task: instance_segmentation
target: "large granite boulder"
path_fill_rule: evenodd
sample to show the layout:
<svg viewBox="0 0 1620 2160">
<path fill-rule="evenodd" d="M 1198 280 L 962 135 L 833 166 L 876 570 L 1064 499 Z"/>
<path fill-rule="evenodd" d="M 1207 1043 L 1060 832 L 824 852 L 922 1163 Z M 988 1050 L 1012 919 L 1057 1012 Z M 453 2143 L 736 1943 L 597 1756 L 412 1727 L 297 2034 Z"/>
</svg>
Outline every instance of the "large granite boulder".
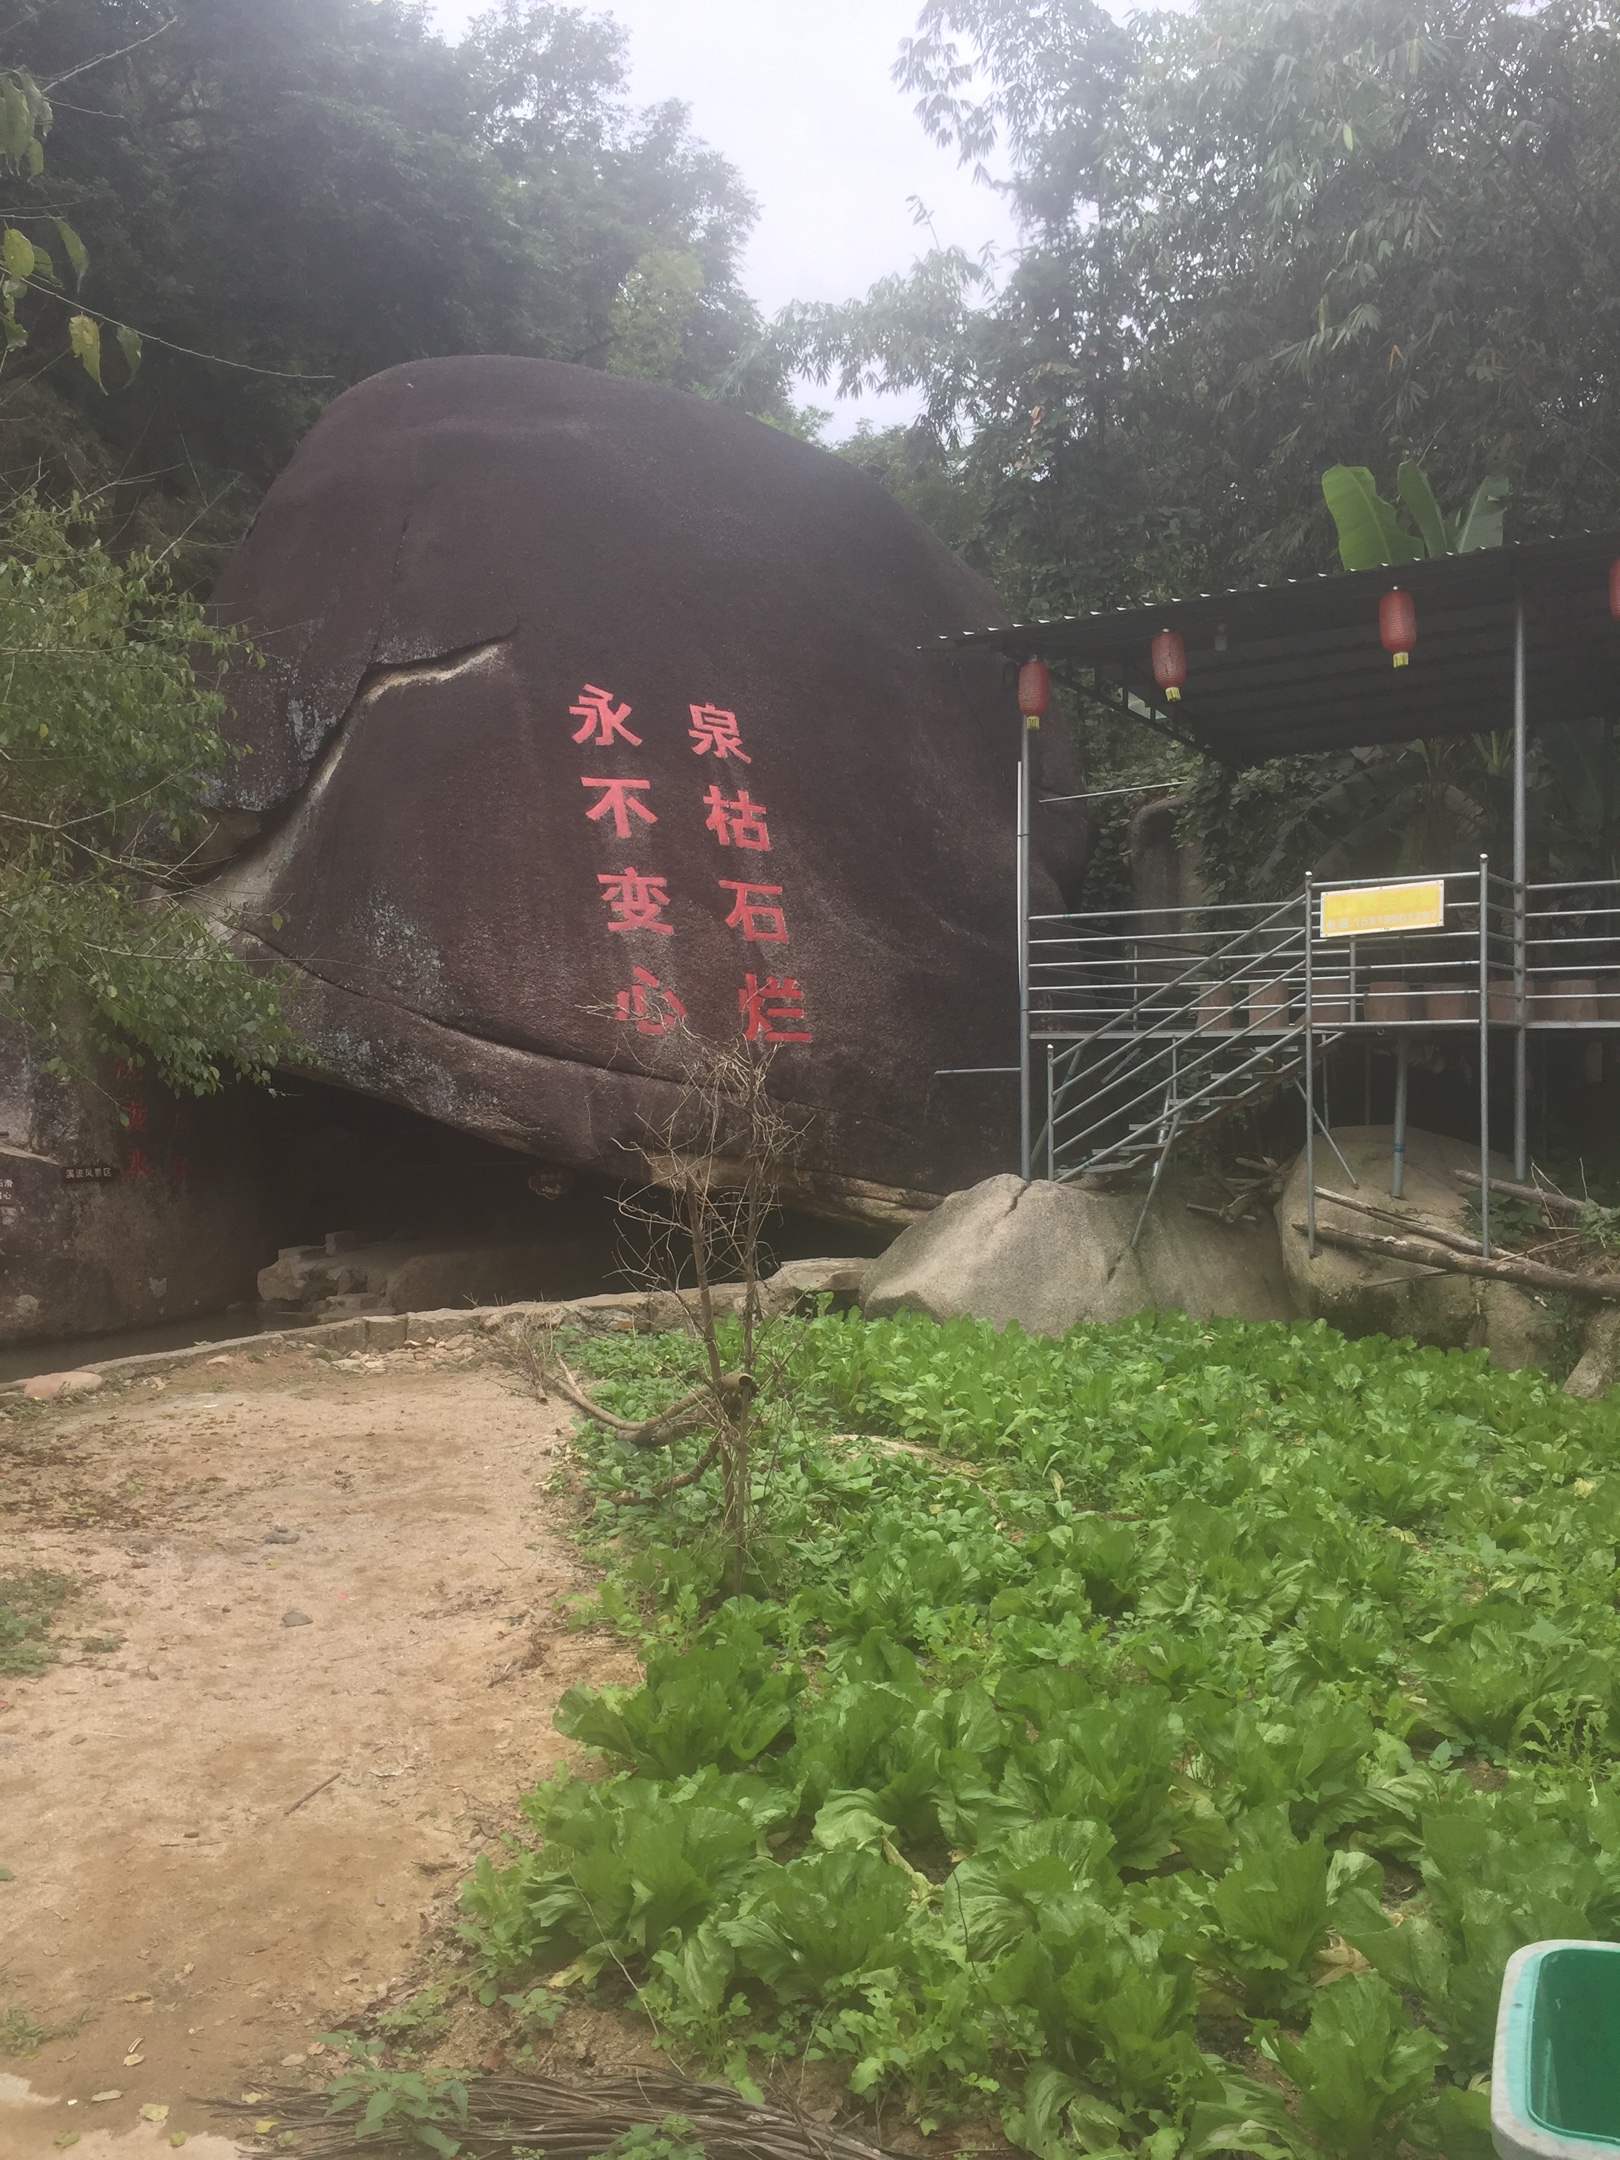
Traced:
<svg viewBox="0 0 1620 2160">
<path fill-rule="evenodd" d="M 1187 1207 L 1188 1184 L 1167 1177 L 1132 1248 L 1130 1240 L 1142 1213 L 1143 1195 L 1095 1193 L 1076 1186 L 1000 1175 L 949 1196 L 938 1209 L 911 1227 L 869 1268 L 861 1286 L 860 1307 L 869 1318 L 914 1311 L 938 1320 L 966 1315 L 1054 1336 L 1079 1322 L 1111 1322 L 1145 1310 L 1183 1310 L 1195 1318 L 1286 1319 L 1290 1309 L 1271 1223 L 1225 1225 Z"/>
<path fill-rule="evenodd" d="M 940 1067 L 1008 1066 L 1017 1055 L 1013 904 L 1014 778 L 1020 723 L 1002 658 L 941 642 L 1002 612 L 992 591 L 874 481 L 834 456 L 708 401 L 581 368 L 517 358 L 413 362 L 336 399 L 272 489 L 215 594 L 221 615 L 248 628 L 269 665 L 231 678 L 235 732 L 248 749 L 220 797 L 219 850 L 237 850 L 203 889 L 203 903 L 254 956 L 286 966 L 310 1070 L 551 1161 L 629 1175 L 681 1103 L 678 1019 L 711 1040 L 749 1036 L 779 1046 L 771 1084 L 809 1128 L 803 1164 L 811 1173 L 937 1192 L 1006 1164 L 1015 1142 L 1015 1086 L 1006 1076 L 936 1078 Z M 1082 875 L 1089 828 L 1073 806 L 1040 813 L 1034 901 L 1049 909 Z M 1080 786 L 1064 729 L 1042 731 L 1045 792 Z"/>
<path fill-rule="evenodd" d="M 1552 1362 L 1558 1351 L 1560 1321 L 1543 1297 L 1522 1288 L 1322 1244 L 1313 1259 L 1304 1234 L 1306 1175 L 1303 1153 L 1290 1172 L 1276 1210 L 1283 1262 L 1295 1311 L 1307 1318 L 1323 1318 L 1352 1336 L 1382 1333 L 1444 1348 L 1487 1348 L 1493 1362 L 1507 1368 Z M 1334 1142 L 1360 1184 L 1352 1188 L 1329 1146 L 1319 1142 L 1314 1163 L 1317 1186 L 1328 1191 L 1348 1191 L 1402 1216 L 1464 1230 L 1467 1194 L 1454 1173 L 1479 1169 L 1479 1150 L 1475 1144 L 1411 1128 L 1406 1135 L 1402 1198 L 1390 1198 L 1392 1133 L 1388 1126 L 1334 1128 Z M 1399 1234 L 1399 1225 L 1319 1201 L 1319 1222 L 1364 1232 Z M 1507 1158 L 1492 1157 L 1492 1176 L 1512 1176 Z"/>
</svg>

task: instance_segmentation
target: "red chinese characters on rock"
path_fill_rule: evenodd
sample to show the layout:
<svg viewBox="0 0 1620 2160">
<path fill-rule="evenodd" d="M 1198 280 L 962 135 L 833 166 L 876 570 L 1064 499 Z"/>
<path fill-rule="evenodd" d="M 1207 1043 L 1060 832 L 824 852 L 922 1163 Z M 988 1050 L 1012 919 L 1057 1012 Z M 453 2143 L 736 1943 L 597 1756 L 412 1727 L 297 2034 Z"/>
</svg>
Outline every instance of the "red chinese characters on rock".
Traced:
<svg viewBox="0 0 1620 2160">
<path fill-rule="evenodd" d="M 720 879 L 721 889 L 733 891 L 735 898 L 731 911 L 725 919 L 727 928 L 740 928 L 746 942 L 787 942 L 788 934 L 784 909 L 772 903 L 781 897 L 781 886 Z"/>
<path fill-rule="evenodd" d="M 185 1186 L 189 1180 L 190 1169 L 189 1158 L 184 1154 L 173 1154 L 170 1158 L 168 1167 L 171 1180 L 178 1186 Z"/>
<path fill-rule="evenodd" d="M 641 791 L 649 791 L 652 783 L 646 779 L 636 779 L 581 776 L 582 787 L 604 790 L 601 797 L 586 813 L 588 821 L 598 821 L 611 814 L 616 836 L 621 839 L 630 838 L 632 816 L 647 825 L 657 822 L 656 814 L 640 799 Z"/>
<path fill-rule="evenodd" d="M 691 704 L 689 708 L 692 723 L 689 732 L 695 755 L 713 754 L 717 759 L 735 758 L 743 763 L 751 763 L 751 759 L 741 746 L 736 713 L 708 704 Z"/>
<path fill-rule="evenodd" d="M 710 812 L 705 827 L 715 834 L 721 845 L 759 851 L 771 851 L 766 807 L 752 802 L 745 787 L 735 798 L 728 799 L 719 785 L 710 785 L 703 802 Z"/>
<path fill-rule="evenodd" d="M 762 985 L 754 973 L 748 972 L 738 996 L 745 1040 L 772 1043 L 810 1043 L 814 1038 L 806 1023 L 801 986 L 795 978 L 768 975 Z"/>
<path fill-rule="evenodd" d="M 677 995 L 648 970 L 638 966 L 634 968 L 631 988 L 618 991 L 615 1002 L 618 1020 L 625 1023 L 633 1023 L 642 1035 L 657 1036 L 673 1032 L 687 1017 L 687 1010 Z"/>
<path fill-rule="evenodd" d="M 129 1099 L 120 1106 L 121 1119 L 125 1128 L 132 1131 L 144 1131 L 148 1128 L 149 1116 L 147 1103 L 139 1099 Z"/>
<path fill-rule="evenodd" d="M 772 1044 L 807 1044 L 815 1040 L 805 1014 L 804 990 L 797 976 L 747 973 L 736 999 L 745 1041 Z M 610 933 L 644 931 L 666 937 L 674 935 L 667 875 L 627 867 L 596 876 Z M 721 847 L 760 853 L 772 852 L 768 809 L 741 786 L 732 791 L 718 780 L 702 795 L 706 828 Z M 615 991 L 612 1010 L 618 1022 L 646 1037 L 667 1036 L 688 1021 L 687 1009 L 678 995 L 647 967 L 635 966 L 630 985 Z M 609 826 L 619 842 L 660 821 L 651 805 L 652 783 L 648 778 L 581 774 L 581 787 L 598 792 L 586 811 L 587 821 Z M 781 944 L 790 940 L 781 884 L 722 878 L 718 885 L 731 899 L 724 926 L 740 932 L 745 943 Z M 644 741 L 628 724 L 633 708 L 602 686 L 587 681 L 569 712 L 579 723 L 572 740 L 602 750 L 620 742 L 639 749 Z M 694 755 L 751 765 L 735 711 L 709 702 L 689 703 L 689 740 Z"/>
<path fill-rule="evenodd" d="M 582 725 L 572 738 L 576 744 L 591 742 L 594 747 L 607 747 L 617 738 L 639 748 L 643 740 L 625 725 L 633 709 L 627 704 L 616 704 L 612 692 L 587 683 L 582 688 L 579 702 L 570 707 L 570 713 L 581 719 Z"/>
<path fill-rule="evenodd" d="M 602 897 L 612 917 L 607 926 L 610 932 L 646 929 L 661 935 L 673 935 L 674 925 L 662 920 L 663 910 L 670 905 L 666 879 L 662 876 L 641 874 L 632 866 L 617 874 L 598 874 L 598 883 L 603 889 Z"/>
<path fill-rule="evenodd" d="M 126 1154 L 123 1166 L 124 1175 L 132 1180 L 146 1178 L 150 1173 L 147 1158 L 142 1148 L 132 1148 Z"/>
</svg>

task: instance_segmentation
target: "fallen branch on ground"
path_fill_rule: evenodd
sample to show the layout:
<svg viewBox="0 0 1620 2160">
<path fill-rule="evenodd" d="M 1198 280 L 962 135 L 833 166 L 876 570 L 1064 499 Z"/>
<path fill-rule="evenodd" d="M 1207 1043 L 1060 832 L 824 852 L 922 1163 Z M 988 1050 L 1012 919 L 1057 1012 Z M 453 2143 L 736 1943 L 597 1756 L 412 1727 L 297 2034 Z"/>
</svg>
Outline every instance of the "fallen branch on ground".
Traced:
<svg viewBox="0 0 1620 2160">
<path fill-rule="evenodd" d="M 1478 1254 L 1481 1248 L 1479 1240 L 1445 1226 L 1434 1224 L 1425 1219 L 1410 1216 L 1365 1200 L 1319 1186 L 1315 1191 L 1315 1198 L 1376 1218 L 1398 1224 L 1411 1233 L 1461 1252 Z"/>
<path fill-rule="evenodd" d="M 1555 1190 L 1496 1178 L 1491 1178 L 1490 1191 L 1511 1198 L 1540 1204 L 1548 1214 L 1575 1220 L 1580 1218 L 1589 1203 Z M 1458 1168 L 1453 1171 L 1454 1179 L 1461 1185 L 1478 1190 L 1481 1181 L 1479 1171 Z"/>
<path fill-rule="evenodd" d="M 1516 1258 L 1488 1257 L 1477 1251 L 1458 1251 L 1425 1238 L 1392 1236 L 1366 1233 L 1317 1222 L 1316 1235 L 1320 1242 L 1354 1251 L 1372 1252 L 1388 1258 L 1494 1280 L 1508 1281 L 1533 1288 L 1598 1299 L 1620 1299 L 1620 1276 L 1602 1277 L 1579 1274 Z M 1303 1235 L 1307 1225 L 1297 1220 L 1292 1227 Z"/>
<path fill-rule="evenodd" d="M 494 2160 L 520 2146 L 542 2149 L 548 2160 L 594 2160 L 637 2125 L 657 2126 L 673 2114 L 691 2123 L 690 2138 L 712 2160 L 898 2160 L 884 2148 L 851 2133 L 811 2123 L 781 2108 L 750 2103 L 729 2088 L 690 2080 L 669 2071 L 653 2071 L 576 2088 L 543 2078 L 467 2077 L 465 2119 L 451 2119 L 448 2108 L 443 2126 L 470 2159 Z M 233 2116 L 273 2117 L 276 2133 L 295 2131 L 303 2160 L 373 2160 L 390 2150 L 421 2151 L 404 2127 L 392 2138 L 387 2131 L 358 2140 L 362 2098 L 332 2118 L 326 2093 L 281 2085 L 262 2089 L 251 2103 L 216 2098 L 206 2104 Z"/>
</svg>

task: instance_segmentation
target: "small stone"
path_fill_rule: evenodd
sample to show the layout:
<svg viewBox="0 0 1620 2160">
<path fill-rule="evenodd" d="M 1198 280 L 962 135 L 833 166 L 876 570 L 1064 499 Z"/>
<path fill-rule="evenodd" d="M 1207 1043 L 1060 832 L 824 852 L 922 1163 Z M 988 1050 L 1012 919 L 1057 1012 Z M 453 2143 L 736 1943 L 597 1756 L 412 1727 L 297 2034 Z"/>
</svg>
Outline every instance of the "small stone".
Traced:
<svg viewBox="0 0 1620 2160">
<path fill-rule="evenodd" d="M 261 1542 L 270 1545 L 290 1545 L 298 1542 L 300 1534 L 283 1526 L 276 1526 L 263 1535 Z"/>
<path fill-rule="evenodd" d="M 290 1608 L 282 1617 L 282 1627 L 298 1627 L 312 1624 L 310 1616 Z"/>
<path fill-rule="evenodd" d="M 95 2093 L 90 2096 L 92 2104 L 116 2101 L 122 2097 L 122 2089 L 114 2088 Z"/>
<path fill-rule="evenodd" d="M 22 1392 L 26 1398 L 44 1400 L 83 1395 L 98 1391 L 105 1384 L 102 1374 L 86 1371 L 68 1371 L 34 1376 L 24 1382 Z"/>
</svg>

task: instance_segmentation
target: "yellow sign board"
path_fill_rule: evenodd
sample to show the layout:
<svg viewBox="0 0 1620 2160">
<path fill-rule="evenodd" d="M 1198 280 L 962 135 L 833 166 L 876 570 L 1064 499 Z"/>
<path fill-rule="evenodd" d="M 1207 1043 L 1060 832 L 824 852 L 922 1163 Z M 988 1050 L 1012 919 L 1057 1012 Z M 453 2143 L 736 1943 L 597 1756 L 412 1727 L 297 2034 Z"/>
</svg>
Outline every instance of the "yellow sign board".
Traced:
<svg viewBox="0 0 1620 2160">
<path fill-rule="evenodd" d="M 1444 926 L 1445 902 L 1444 879 L 1435 879 L 1329 891 L 1321 895 L 1320 935 L 1323 939 L 1435 928 Z"/>
</svg>

